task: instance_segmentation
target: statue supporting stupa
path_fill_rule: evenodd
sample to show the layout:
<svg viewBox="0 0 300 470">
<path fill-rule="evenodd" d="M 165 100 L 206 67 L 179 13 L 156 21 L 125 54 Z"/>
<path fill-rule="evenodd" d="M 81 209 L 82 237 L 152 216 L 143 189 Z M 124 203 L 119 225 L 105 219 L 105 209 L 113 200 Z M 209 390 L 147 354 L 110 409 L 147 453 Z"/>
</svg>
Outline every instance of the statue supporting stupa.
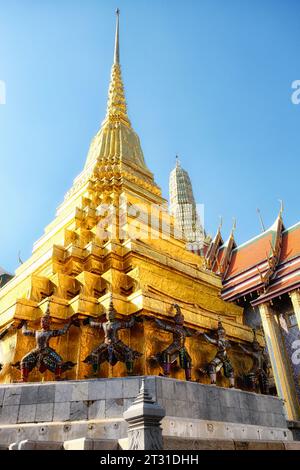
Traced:
<svg viewBox="0 0 300 470">
<path fill-rule="evenodd" d="M 102 322 L 94 321 L 89 318 L 83 322 L 93 328 L 104 331 L 104 341 L 98 346 L 85 358 L 84 362 L 92 365 L 93 372 L 93 376 L 98 376 L 100 365 L 106 361 L 113 366 L 120 362 L 125 363 L 128 374 L 133 374 L 133 368 L 134 360 L 143 354 L 134 350 L 122 342 L 119 338 L 118 331 L 124 329 L 131 329 L 139 319 L 135 317 L 131 317 L 129 321 L 121 321 L 116 319 L 116 312 L 114 308 L 112 298 L 106 316 L 107 322 Z"/>
</svg>

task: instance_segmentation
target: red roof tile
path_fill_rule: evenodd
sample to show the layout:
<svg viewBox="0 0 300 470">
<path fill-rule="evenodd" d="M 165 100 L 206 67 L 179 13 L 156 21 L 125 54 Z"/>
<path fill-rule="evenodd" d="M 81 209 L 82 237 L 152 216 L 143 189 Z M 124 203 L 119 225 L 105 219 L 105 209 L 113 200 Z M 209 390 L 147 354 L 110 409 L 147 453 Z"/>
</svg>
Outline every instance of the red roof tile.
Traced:
<svg viewBox="0 0 300 470">
<path fill-rule="evenodd" d="M 300 256 L 300 222 L 294 226 L 284 231 L 282 235 L 282 243 L 281 254 L 280 258 L 279 263 L 280 264 L 297 256 Z"/>
<path fill-rule="evenodd" d="M 234 250 L 233 249 L 231 261 L 226 275 L 226 280 L 231 278 L 237 275 L 242 272 L 246 271 L 254 266 L 258 266 L 268 258 L 266 257 L 271 255 L 271 248 L 270 244 L 274 245 L 275 232 L 269 231 L 264 233 L 258 237 L 239 247 Z"/>
</svg>

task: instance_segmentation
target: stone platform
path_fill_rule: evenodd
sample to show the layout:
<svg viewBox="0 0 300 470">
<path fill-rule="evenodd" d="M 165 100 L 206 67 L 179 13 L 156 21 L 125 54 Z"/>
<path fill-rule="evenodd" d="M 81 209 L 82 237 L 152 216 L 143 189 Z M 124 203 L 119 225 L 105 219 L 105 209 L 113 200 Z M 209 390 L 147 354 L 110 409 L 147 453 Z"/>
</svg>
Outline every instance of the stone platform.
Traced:
<svg viewBox="0 0 300 470">
<path fill-rule="evenodd" d="M 127 424 L 122 415 L 129 408 L 138 394 L 141 385 L 142 377 L 125 377 L 120 378 L 38 383 L 0 385 L 0 446 L 7 447 L 12 444 L 28 440 L 36 442 L 49 442 L 58 447 L 67 442 L 78 442 L 84 439 L 91 440 L 104 450 L 107 442 L 108 449 L 127 438 Z M 152 397 L 165 409 L 166 415 L 162 422 L 164 440 L 170 442 L 189 440 L 266 441 L 288 442 L 293 441 L 293 436 L 287 425 L 282 401 L 275 397 L 256 394 L 242 391 L 160 377 L 149 376 L 144 378 L 146 387 Z"/>
</svg>

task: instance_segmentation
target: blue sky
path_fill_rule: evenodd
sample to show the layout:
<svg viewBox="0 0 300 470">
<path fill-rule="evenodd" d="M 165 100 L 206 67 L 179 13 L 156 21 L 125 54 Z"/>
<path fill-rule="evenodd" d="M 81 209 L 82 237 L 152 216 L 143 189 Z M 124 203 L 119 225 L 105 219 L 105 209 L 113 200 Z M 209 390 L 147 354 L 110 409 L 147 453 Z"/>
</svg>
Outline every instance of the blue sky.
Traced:
<svg viewBox="0 0 300 470">
<path fill-rule="evenodd" d="M 229 232 L 233 216 L 237 218 L 236 240 L 243 242 L 260 231 L 256 208 L 260 207 L 266 226 L 272 223 L 279 209 L 278 199 L 283 199 L 285 207 L 284 219 L 287 226 L 299 221 L 299 147 L 300 105 L 291 104 L 292 82 L 300 78 L 299 48 L 300 44 L 300 2 L 296 0 L 126 0 L 113 1 L 107 0 L 0 0 L 0 79 L 6 83 L 6 105 L 0 105 L 0 176 L 1 198 L 0 265 L 12 271 L 18 266 L 18 250 L 24 260 L 30 255 L 33 242 L 41 236 L 45 227 L 53 218 L 57 207 L 84 164 L 89 144 L 104 118 L 113 49 L 116 6 L 121 9 L 121 61 L 130 118 L 140 137 L 148 166 L 154 173 L 164 195 L 168 197 L 168 178 L 178 153 L 183 167 L 190 173 L 197 202 L 205 204 L 205 229 L 214 235 L 220 214 L 224 220 L 224 237 Z"/>
</svg>

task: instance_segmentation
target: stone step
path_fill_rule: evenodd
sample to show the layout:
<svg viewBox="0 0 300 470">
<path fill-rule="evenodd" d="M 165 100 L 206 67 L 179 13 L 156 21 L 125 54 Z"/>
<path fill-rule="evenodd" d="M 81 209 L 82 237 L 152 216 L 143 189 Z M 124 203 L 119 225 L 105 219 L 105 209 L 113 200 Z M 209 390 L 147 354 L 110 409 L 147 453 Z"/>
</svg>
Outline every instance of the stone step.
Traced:
<svg viewBox="0 0 300 470">
<path fill-rule="evenodd" d="M 119 450 L 120 448 L 117 440 L 109 439 L 107 440 L 103 439 L 99 439 L 80 438 L 76 439 L 70 440 L 64 442 L 52 441 L 25 440 L 18 442 L 12 443 L 8 446 L 0 445 L 0 450 L 68 450 Z"/>
<path fill-rule="evenodd" d="M 118 450 L 119 448 L 118 441 L 113 439 L 105 440 L 101 439 L 78 438 L 80 439 L 75 439 L 63 442 L 63 446 L 64 450 Z"/>
<path fill-rule="evenodd" d="M 63 450 L 63 447 L 62 442 L 52 441 L 42 441 L 28 440 L 24 440 L 16 443 L 12 443 L 9 447 L 9 450 Z"/>
<path fill-rule="evenodd" d="M 163 437 L 164 446 L 163 449 L 166 450 L 232 450 L 236 451 L 249 450 L 300 450 L 300 441 L 273 441 L 245 440 L 241 441 L 237 440 L 209 439 L 191 439 L 179 437 Z"/>
<path fill-rule="evenodd" d="M 192 439 L 181 437 L 170 437 L 165 436 L 163 439 L 163 450 L 233 450 L 238 451 L 249 450 L 300 450 L 300 441 L 269 441 L 247 440 L 206 439 Z M 79 450 L 103 450 L 107 451 L 112 450 L 128 450 L 128 438 L 118 440 L 110 439 L 99 439 L 79 438 L 63 442 L 25 440 L 11 444 L 7 447 L 0 444 L 0 450 Z"/>
</svg>

